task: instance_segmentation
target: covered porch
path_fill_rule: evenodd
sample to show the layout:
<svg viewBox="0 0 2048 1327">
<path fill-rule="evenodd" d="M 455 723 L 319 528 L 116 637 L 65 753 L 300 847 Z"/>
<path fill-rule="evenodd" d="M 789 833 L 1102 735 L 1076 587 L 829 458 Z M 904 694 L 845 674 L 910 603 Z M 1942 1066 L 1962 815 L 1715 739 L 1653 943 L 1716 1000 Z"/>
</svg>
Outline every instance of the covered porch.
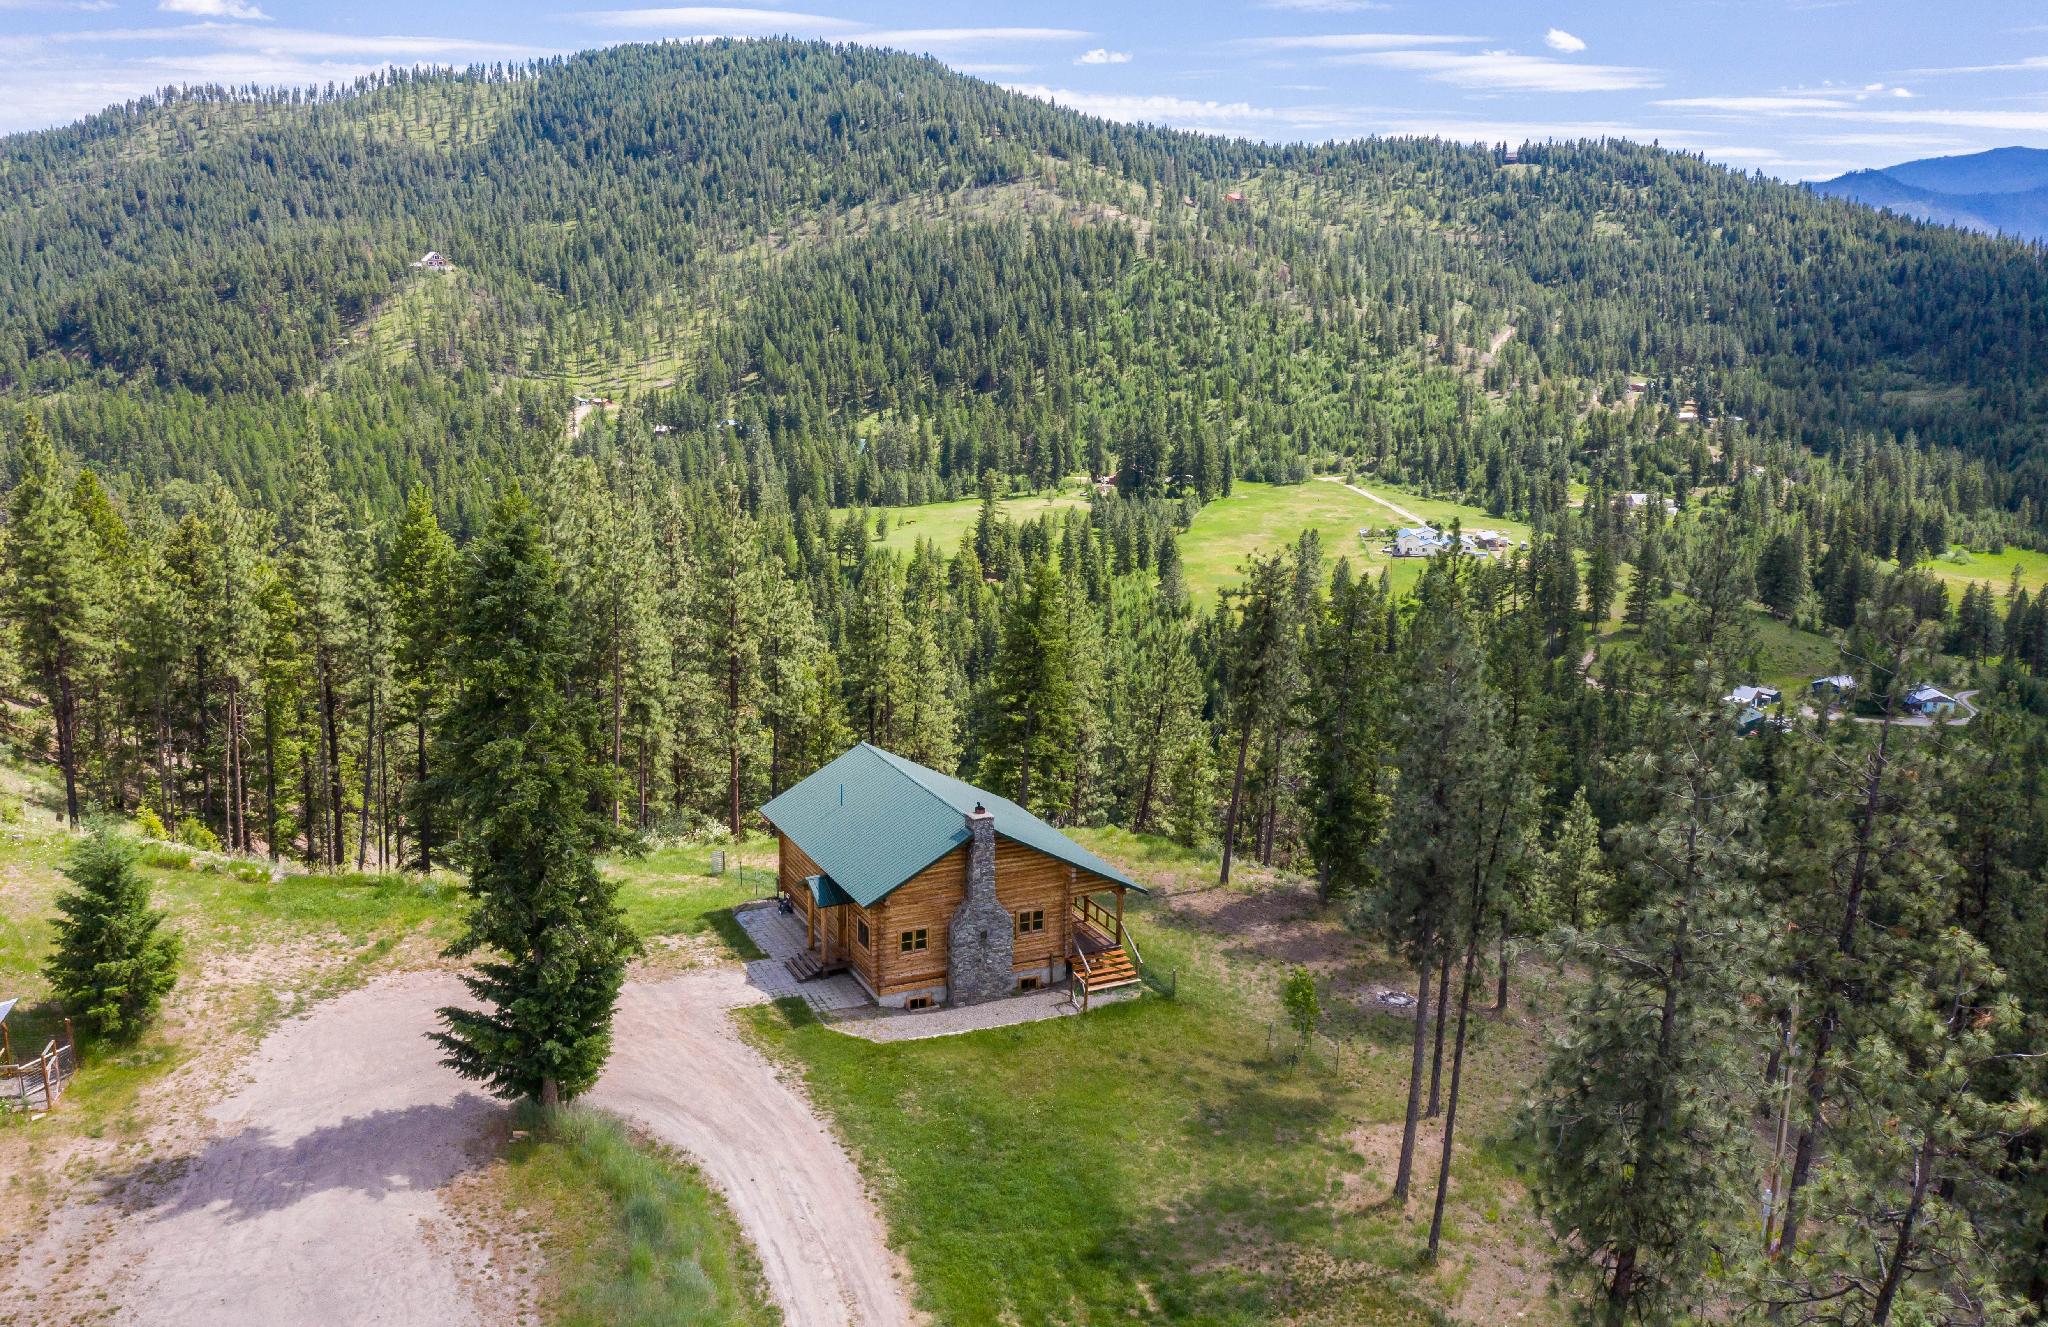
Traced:
<svg viewBox="0 0 2048 1327">
<path fill-rule="evenodd" d="M 852 907 L 855 901 L 835 882 L 825 875 L 810 875 L 803 880 L 809 906 L 802 909 L 805 932 L 803 949 L 787 958 L 786 964 L 799 981 L 809 981 L 846 972 L 852 967 L 853 957 L 844 933 L 846 929 L 843 910 Z"/>
<path fill-rule="evenodd" d="M 1124 924 L 1125 886 L 1105 883 L 1099 888 L 1084 891 L 1078 883 L 1071 903 L 1068 967 L 1075 998 L 1085 1010 L 1093 994 L 1140 983 L 1144 964 L 1138 944 Z"/>
</svg>

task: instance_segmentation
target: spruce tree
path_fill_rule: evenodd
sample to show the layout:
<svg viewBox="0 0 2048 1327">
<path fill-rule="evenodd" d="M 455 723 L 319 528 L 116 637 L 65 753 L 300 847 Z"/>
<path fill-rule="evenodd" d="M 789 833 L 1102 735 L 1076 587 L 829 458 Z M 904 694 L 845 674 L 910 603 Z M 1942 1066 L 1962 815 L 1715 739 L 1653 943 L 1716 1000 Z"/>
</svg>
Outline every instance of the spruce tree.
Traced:
<svg viewBox="0 0 2048 1327">
<path fill-rule="evenodd" d="M 1377 846 L 1389 802 L 1384 766 L 1388 737 L 1385 697 L 1391 668 L 1384 587 L 1372 578 L 1352 578 L 1348 561 L 1338 562 L 1326 612 L 1308 653 L 1306 690 L 1300 702 L 1309 736 L 1309 840 L 1317 866 L 1318 894 L 1324 900 L 1367 892 L 1378 879 Z"/>
<path fill-rule="evenodd" d="M 405 806 L 413 840 L 417 870 L 430 871 L 438 848 L 430 798 L 427 794 L 429 734 L 447 693 L 447 649 L 453 604 L 454 544 L 440 525 L 425 487 L 414 486 L 394 537 L 385 572 L 386 594 L 392 616 L 394 708 L 398 719 L 412 730 L 412 771 Z"/>
<path fill-rule="evenodd" d="M 473 904 L 449 956 L 479 959 L 463 982 L 485 1009 L 443 1008 L 447 1032 L 434 1034 L 450 1066 L 502 1096 L 535 1098 L 547 1106 L 577 1096 L 594 1082 L 610 1050 L 612 1013 L 635 942 L 615 897 L 616 885 L 597 870 L 595 852 L 616 838 L 608 817 L 613 782 L 586 744 L 595 727 L 588 698 L 570 696 L 573 624 L 540 520 L 517 488 L 495 504 L 486 527 L 463 555 L 450 653 L 455 695 L 437 727 L 433 787 Z"/>
<path fill-rule="evenodd" d="M 72 885 L 56 897 L 55 944 L 43 970 L 59 1000 L 96 1034 L 115 1042 L 131 1040 L 153 1021 L 163 996 L 175 985 L 181 946 L 177 934 L 162 929 L 166 914 L 150 907 L 148 884 L 137 867 L 134 842 L 104 823 L 71 846 L 63 872 Z"/>
</svg>

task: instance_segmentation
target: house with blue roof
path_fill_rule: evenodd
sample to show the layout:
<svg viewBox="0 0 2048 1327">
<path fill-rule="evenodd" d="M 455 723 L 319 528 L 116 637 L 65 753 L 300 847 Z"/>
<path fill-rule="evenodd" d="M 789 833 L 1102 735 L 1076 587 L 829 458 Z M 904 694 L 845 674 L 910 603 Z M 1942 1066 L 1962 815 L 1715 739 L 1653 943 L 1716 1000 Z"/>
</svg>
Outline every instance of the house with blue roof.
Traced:
<svg viewBox="0 0 2048 1327">
<path fill-rule="evenodd" d="M 974 1003 L 1067 982 L 1084 1005 L 1090 994 L 1140 981 L 1141 957 L 1123 922 L 1125 894 L 1142 886 L 1047 823 L 1006 799 L 862 742 L 760 808 L 779 839 L 778 895 L 805 923 L 807 949 L 789 962 L 799 979 L 849 971 L 880 1004 L 908 1008 Z"/>
</svg>

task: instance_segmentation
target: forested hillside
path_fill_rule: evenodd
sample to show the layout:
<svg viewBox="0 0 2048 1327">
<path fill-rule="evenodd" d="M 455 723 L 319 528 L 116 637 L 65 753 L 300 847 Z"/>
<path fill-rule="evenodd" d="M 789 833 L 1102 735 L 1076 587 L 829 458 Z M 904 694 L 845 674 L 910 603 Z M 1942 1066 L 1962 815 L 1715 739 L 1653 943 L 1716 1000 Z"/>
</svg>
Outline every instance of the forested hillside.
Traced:
<svg viewBox="0 0 2048 1327">
<path fill-rule="evenodd" d="M 1570 1292 L 1618 1322 L 2013 1323 L 2048 1304 L 2048 1174 L 2042 1168 L 2048 789 L 2048 270 L 2038 249 L 1917 225 L 1646 146 L 1593 142 L 1479 150 L 1422 140 L 1279 148 L 1097 122 L 886 52 L 766 41 L 623 48 L 522 67 L 388 77 L 323 94 L 180 93 L 0 144 L 0 381 L 5 401 L 7 689 L 16 743 L 62 770 L 71 819 L 111 809 L 244 853 L 400 870 L 446 863 L 456 713 L 490 667 L 489 547 L 577 628 L 544 641 L 564 750 L 590 765 L 590 808 L 622 835 L 716 836 L 858 737 L 996 789 L 1058 823 L 1124 829 L 1312 875 L 1328 908 L 1410 967 L 1420 998 L 1410 1080 L 1443 1080 L 1453 1117 L 1467 1040 L 1540 958 L 1570 1009 L 1517 1135 L 1487 1140 L 1532 1186 Z M 1271 495 L 1355 485 L 1377 528 L 1448 512 L 1441 550 L 1392 570 L 1387 535 L 1260 539 L 1220 598 L 1190 594 L 1184 552 L 1243 486 Z M 979 503 L 944 543 L 891 536 L 890 511 L 947 497 Z M 1421 1135 L 1412 1091 L 1398 1195 L 1418 1163 L 1452 1178 L 1453 1130 Z M 1030 520 L 1005 516 L 1006 497 L 1065 484 Z M 1782 674 L 1800 686 L 1779 701 L 1731 689 Z M 1513 532 L 1461 547 L 1481 517 Z"/>
<path fill-rule="evenodd" d="M 1965 505 L 2040 509 L 2044 480 L 2034 453 L 2048 401 L 2033 368 L 2048 349 L 2048 274 L 2034 251 L 1902 222 L 1673 154 L 1622 143 L 1531 146 L 1511 165 L 1497 152 L 1410 140 L 1277 148 L 1093 121 L 899 55 L 815 44 L 712 44 L 621 48 L 523 67 L 396 76 L 324 94 L 187 93 L 115 109 L 72 129 L 11 137 L 0 148 L 0 385 L 44 404 L 60 442 L 121 474 L 152 482 L 222 473 L 241 494 L 278 500 L 294 435 L 323 434 L 344 492 L 388 511 L 421 479 L 451 511 L 508 464 L 530 464 L 561 432 L 564 382 L 675 385 L 672 434 L 654 460 L 687 475 L 721 452 L 775 459 L 791 490 L 849 500 L 967 491 L 983 467 L 1038 477 L 1113 452 L 1146 490 L 1215 482 L 1198 455 L 1174 464 L 1173 447 L 1232 449 L 1231 468 L 1283 476 L 1296 464 L 1394 456 L 1432 483 L 1473 490 L 1494 452 L 1535 473 L 1585 464 L 1566 421 L 1486 411 L 1426 374 L 1514 327 L 1482 385 L 1551 388 L 1574 415 L 1589 397 L 1617 403 L 1634 374 L 1673 410 L 1685 399 L 1752 436 L 1838 451 L 1862 438 L 1948 445 L 1991 466 L 1957 474 Z M 874 421 L 936 436 L 934 446 L 863 447 Z M 409 266 L 429 248 L 458 264 L 449 274 Z M 726 418 L 761 425 L 739 441 L 717 433 Z"/>
</svg>

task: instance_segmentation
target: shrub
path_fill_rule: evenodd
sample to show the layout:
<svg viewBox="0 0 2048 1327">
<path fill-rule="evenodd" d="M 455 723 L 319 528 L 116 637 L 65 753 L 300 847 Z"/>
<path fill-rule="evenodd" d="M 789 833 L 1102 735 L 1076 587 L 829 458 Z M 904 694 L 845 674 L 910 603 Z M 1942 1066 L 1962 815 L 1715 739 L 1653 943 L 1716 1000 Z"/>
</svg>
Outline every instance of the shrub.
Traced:
<svg viewBox="0 0 2048 1327">
<path fill-rule="evenodd" d="M 144 837 L 154 839 L 164 839 L 169 837 L 168 830 L 161 816 L 152 808 L 146 805 L 139 808 L 134 818 L 139 832 Z"/>
<path fill-rule="evenodd" d="M 177 828 L 177 841 L 193 848 L 203 851 L 218 851 L 222 845 L 218 837 L 208 826 L 195 817 L 188 816 L 180 821 Z"/>
<path fill-rule="evenodd" d="M 1282 986 L 1281 997 L 1288 1023 L 1305 1044 L 1321 1017 L 1320 1002 L 1314 978 L 1305 968 L 1297 966 L 1290 971 Z"/>
<path fill-rule="evenodd" d="M 17 825 L 24 823 L 26 816 L 26 809 L 22 798 L 16 795 L 0 795 L 0 824 Z"/>
<path fill-rule="evenodd" d="M 180 948 L 177 935 L 160 931 L 165 914 L 150 908 L 148 886 L 138 869 L 135 843 L 102 824 L 72 848 L 63 872 L 74 886 L 57 897 L 56 946 L 43 969 L 57 995 L 91 1030 L 113 1041 L 131 1040 L 153 1020 L 163 996 L 174 985 Z"/>
</svg>

